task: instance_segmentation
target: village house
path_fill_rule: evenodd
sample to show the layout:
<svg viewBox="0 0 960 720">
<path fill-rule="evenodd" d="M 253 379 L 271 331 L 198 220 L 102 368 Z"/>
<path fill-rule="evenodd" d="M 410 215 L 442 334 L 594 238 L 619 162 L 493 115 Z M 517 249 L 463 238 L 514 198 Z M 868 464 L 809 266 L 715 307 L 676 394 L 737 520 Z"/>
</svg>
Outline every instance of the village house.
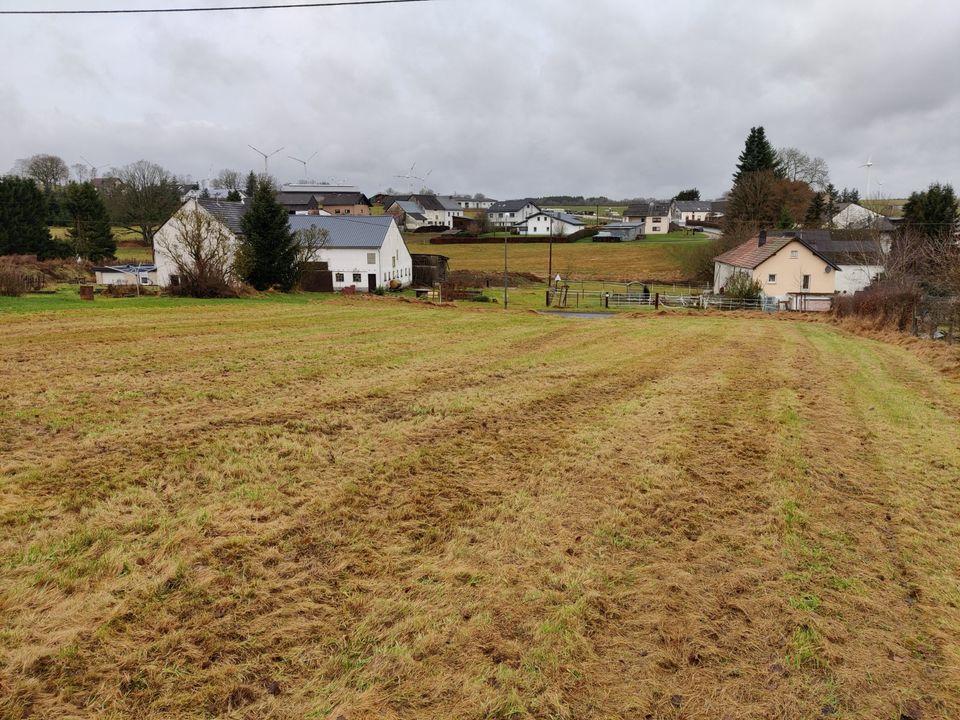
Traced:
<svg viewBox="0 0 960 720">
<path fill-rule="evenodd" d="M 715 258 L 713 292 L 722 294 L 726 285 L 736 273 L 746 273 L 760 284 L 764 296 L 785 304 L 791 310 L 825 311 L 831 308 L 834 294 L 856 292 L 868 286 L 882 271 L 882 258 L 884 251 L 881 241 L 868 235 L 842 236 L 826 231 L 761 231 L 757 236 Z"/>
<path fill-rule="evenodd" d="M 450 198 L 463 210 L 489 210 L 493 204 L 498 201 L 488 198 L 483 198 L 479 199 L 473 196 L 455 195 Z"/>
<path fill-rule="evenodd" d="M 413 200 L 395 200 L 390 205 L 385 208 L 385 214 L 392 216 L 400 228 L 406 231 L 411 232 L 430 224 L 427 218 L 425 209 L 417 202 Z"/>
<path fill-rule="evenodd" d="M 861 229 L 870 228 L 889 233 L 893 231 L 893 224 L 884 216 L 860 205 L 855 203 L 844 202 L 836 205 L 836 211 L 830 220 L 831 227 L 842 229 Z"/>
<path fill-rule="evenodd" d="M 154 239 L 154 259 L 156 267 L 156 283 L 164 288 L 180 284 L 177 265 L 170 253 L 178 247 L 180 234 L 182 230 L 178 216 L 181 213 L 188 215 L 199 212 L 210 216 L 218 221 L 223 228 L 227 243 L 234 252 L 243 235 L 242 220 L 248 208 L 243 202 L 234 202 L 209 198 L 191 198 L 156 232 Z"/>
<path fill-rule="evenodd" d="M 327 234 L 323 247 L 317 251 L 311 261 L 322 265 L 330 275 L 330 291 L 351 287 L 362 292 L 390 286 L 393 281 L 399 288 L 412 284 L 412 259 L 393 216 L 293 215 L 288 222 L 293 231 L 312 226 L 325 230 Z M 242 220 L 249 207 L 243 203 L 200 198 L 188 200 L 178 212 L 207 214 L 219 223 L 232 255 L 243 237 Z M 181 229 L 178 214 L 173 215 L 160 229 L 155 236 L 156 284 L 165 287 L 176 286 L 179 282 L 177 265 L 169 251 L 178 246 Z"/>
<path fill-rule="evenodd" d="M 583 229 L 584 223 L 577 218 L 565 212 L 543 211 L 513 225 L 521 235 L 540 236 L 566 236 L 571 235 Z"/>
<path fill-rule="evenodd" d="M 593 238 L 593 242 L 627 242 L 635 240 L 641 236 L 644 228 L 643 224 L 639 223 L 618 222 L 605 225 L 601 229 Z"/>
<path fill-rule="evenodd" d="M 671 203 L 657 202 L 643 203 L 629 206 L 624 213 L 624 221 L 628 223 L 637 223 L 643 225 L 643 235 L 665 234 L 669 232 L 671 219 Z"/>
<path fill-rule="evenodd" d="M 290 218 L 290 228 L 295 231 L 309 227 L 316 227 L 326 231 L 327 237 L 323 247 L 316 252 L 313 258 L 314 262 L 325 263 L 332 276 L 334 292 L 351 287 L 361 292 L 374 291 L 379 287 L 409 287 L 413 282 L 413 267 L 412 258 L 394 218 L 388 215 L 359 218 L 339 216 L 294 216 Z"/>
<path fill-rule="evenodd" d="M 528 199 L 511 200 L 496 202 L 489 208 L 487 216 L 491 224 L 500 227 L 510 227 L 524 221 L 542 211 L 535 203 Z"/>
<path fill-rule="evenodd" d="M 713 207 L 713 202 L 709 201 L 684 201 L 676 200 L 672 203 L 671 212 L 671 217 L 674 222 L 681 225 L 685 225 L 696 224 L 714 218 Z"/>
<path fill-rule="evenodd" d="M 322 211 L 332 215 L 356 215 L 367 216 L 371 214 L 372 202 L 356 188 L 351 186 L 339 186 L 292 184 L 284 184 L 278 194 L 278 201 L 292 215 L 317 215 Z"/>
</svg>

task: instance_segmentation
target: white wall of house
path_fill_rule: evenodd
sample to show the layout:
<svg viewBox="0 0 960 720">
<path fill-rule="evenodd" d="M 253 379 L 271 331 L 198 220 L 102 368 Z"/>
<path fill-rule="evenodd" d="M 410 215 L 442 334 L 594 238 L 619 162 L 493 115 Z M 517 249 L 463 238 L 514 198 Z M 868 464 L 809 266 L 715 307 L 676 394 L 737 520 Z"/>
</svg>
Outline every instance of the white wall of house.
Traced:
<svg viewBox="0 0 960 720">
<path fill-rule="evenodd" d="M 718 295 L 723 287 L 724 288 L 732 276 L 737 272 L 743 272 L 752 273 L 752 271 L 741 269 L 729 264 L 719 262 L 715 262 L 714 275 L 714 281 L 713 292 Z"/>
<path fill-rule="evenodd" d="M 852 294 L 868 287 L 883 271 L 883 267 L 879 265 L 839 265 L 841 272 L 836 275 L 836 292 L 843 294 Z"/>
<path fill-rule="evenodd" d="M 160 229 L 156 234 L 154 240 L 154 263 L 156 267 L 156 283 L 164 288 L 170 286 L 170 276 L 178 274 L 178 270 L 168 250 L 180 247 L 179 237 L 183 229 L 175 213 Z M 181 208 L 182 212 L 189 213 L 200 212 L 213 218 L 213 215 L 200 206 L 195 199 L 191 199 Z M 237 245 L 237 238 L 228 228 L 224 227 L 228 242 L 235 251 Z"/>
<path fill-rule="evenodd" d="M 334 290 L 338 291 L 344 288 L 354 286 L 358 291 L 365 292 L 369 289 L 368 277 L 371 273 L 376 276 L 376 287 L 388 287 L 391 280 L 398 280 L 404 288 L 412 285 L 412 258 L 395 223 L 390 226 L 383 244 L 380 248 L 322 248 L 314 254 L 314 261 L 326 262 L 333 275 Z"/>
<path fill-rule="evenodd" d="M 541 211 L 534 203 L 529 203 L 519 210 L 514 212 L 495 212 L 487 213 L 491 223 L 500 227 L 509 227 L 525 221 Z"/>
<path fill-rule="evenodd" d="M 96 284 L 109 285 L 135 285 L 138 283 L 144 286 L 157 285 L 157 275 L 156 271 L 138 273 L 138 274 L 119 272 L 110 272 L 97 270 L 95 273 L 95 280 Z"/>
<path fill-rule="evenodd" d="M 678 211 L 675 213 L 677 216 L 677 222 L 684 225 L 693 224 L 707 220 L 712 217 L 712 213 L 708 211 Z"/>
<path fill-rule="evenodd" d="M 881 215 L 859 205 L 852 204 L 833 217 L 832 223 L 834 227 L 843 229 L 848 228 L 865 228 L 882 219 Z"/>
<path fill-rule="evenodd" d="M 567 236 L 575 233 L 582 229 L 583 226 L 567 222 L 563 220 L 544 214 L 537 214 L 528 219 L 517 226 L 521 234 L 536 236 Z"/>
</svg>

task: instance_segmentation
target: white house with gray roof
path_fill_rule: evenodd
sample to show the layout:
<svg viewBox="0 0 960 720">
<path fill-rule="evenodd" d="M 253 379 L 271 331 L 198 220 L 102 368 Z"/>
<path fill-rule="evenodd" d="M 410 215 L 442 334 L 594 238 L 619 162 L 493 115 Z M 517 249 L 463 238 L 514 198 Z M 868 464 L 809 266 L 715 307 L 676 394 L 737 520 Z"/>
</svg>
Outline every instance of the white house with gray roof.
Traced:
<svg viewBox="0 0 960 720">
<path fill-rule="evenodd" d="M 313 257 L 314 262 L 325 262 L 333 276 L 334 291 L 353 286 L 359 291 L 371 291 L 381 287 L 389 287 L 394 280 L 403 288 L 413 283 L 413 268 L 412 259 L 394 218 L 390 216 L 328 216 L 290 215 L 288 224 L 293 231 L 312 226 L 326 230 L 327 236 L 324 246 Z M 166 287 L 176 283 L 177 267 L 171 256 L 179 243 L 180 225 L 180 213 L 205 213 L 216 219 L 224 228 L 231 253 L 235 253 L 243 234 L 242 220 L 249 206 L 241 202 L 230 202 L 208 199 L 190 199 L 182 206 L 181 210 L 163 225 L 156 235 L 156 250 L 157 284 Z"/>
<path fill-rule="evenodd" d="M 487 217 L 492 224 L 499 227 L 510 227 L 518 224 L 541 212 L 541 210 L 535 203 L 528 199 L 517 199 L 515 200 L 501 201 L 493 204 L 488 211 Z"/>
<path fill-rule="evenodd" d="M 394 280 L 402 287 L 409 287 L 413 282 L 413 262 L 402 235 L 393 217 L 384 215 L 380 216 L 291 216 L 289 220 L 290 226 L 294 231 L 309 227 L 316 227 L 327 231 L 327 241 L 312 259 L 317 262 L 325 262 L 332 273 L 334 290 L 338 291 L 351 286 L 362 292 L 375 290 L 379 287 L 389 287 Z"/>
<path fill-rule="evenodd" d="M 575 233 L 583 229 L 584 223 L 577 218 L 567 213 L 561 212 L 545 211 L 536 214 L 514 225 L 521 235 L 540 236 L 567 236 Z"/>
</svg>

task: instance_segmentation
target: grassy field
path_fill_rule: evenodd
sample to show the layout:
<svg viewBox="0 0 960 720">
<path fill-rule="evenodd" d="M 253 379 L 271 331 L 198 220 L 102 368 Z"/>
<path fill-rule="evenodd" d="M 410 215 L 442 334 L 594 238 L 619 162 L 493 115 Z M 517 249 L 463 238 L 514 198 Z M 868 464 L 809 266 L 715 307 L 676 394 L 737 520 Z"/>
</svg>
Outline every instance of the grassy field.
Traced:
<svg viewBox="0 0 960 720">
<path fill-rule="evenodd" d="M 647 315 L 595 321 L 429 307 L 378 298 L 320 301 L 117 304 L 72 312 L 7 313 L 0 318 L 0 444 L 0 718 L 645 718 L 944 718 L 960 716 L 960 486 L 960 385 L 902 348 L 846 335 L 825 324 L 759 319 Z"/>
<path fill-rule="evenodd" d="M 604 279 L 609 280 L 679 280 L 684 278 L 683 261 L 687 254 L 709 242 L 709 237 L 675 234 L 652 240 L 623 243 L 602 243 L 582 242 L 553 245 L 553 272 L 558 272 L 565 278 L 580 280 Z M 423 236 L 409 235 L 406 242 L 411 253 L 443 254 L 449 257 L 451 270 L 503 271 L 503 246 L 498 244 L 430 245 Z M 546 279 L 548 266 L 548 245 L 543 243 L 510 243 L 508 250 L 508 264 L 511 272 L 529 272 Z"/>
</svg>

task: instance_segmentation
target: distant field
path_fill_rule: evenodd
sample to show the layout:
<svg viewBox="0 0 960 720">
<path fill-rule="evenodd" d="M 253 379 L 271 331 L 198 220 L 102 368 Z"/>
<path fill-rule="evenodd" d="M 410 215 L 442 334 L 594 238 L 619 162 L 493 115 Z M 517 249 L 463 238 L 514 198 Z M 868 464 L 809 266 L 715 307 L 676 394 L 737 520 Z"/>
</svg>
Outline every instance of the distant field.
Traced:
<svg viewBox="0 0 960 720">
<path fill-rule="evenodd" d="M 960 385 L 902 348 L 846 335 L 825 324 L 751 318 L 662 316 L 592 321 L 422 306 L 377 298 L 319 302 L 297 301 L 116 301 L 72 311 L 0 316 L 0 445 L 0 718 L 301 718 L 305 719 L 710 718 L 960 718 L 960 525 Z"/>
<path fill-rule="evenodd" d="M 143 237 L 138 233 L 119 226 L 115 226 L 112 228 L 116 242 L 122 242 L 141 241 Z M 68 237 L 68 228 L 53 226 L 49 228 L 52 237 L 59 239 L 64 239 Z"/>
<path fill-rule="evenodd" d="M 581 242 L 569 244 L 553 244 L 553 271 L 568 279 L 642 280 L 646 279 L 679 280 L 684 278 L 683 258 L 693 250 L 712 241 L 704 236 L 694 237 L 679 235 L 671 235 L 649 240 L 626 243 L 605 243 Z M 498 244 L 440 245 L 429 245 L 422 236 L 410 235 L 406 240 L 411 253 L 443 254 L 449 257 L 452 270 L 503 271 L 503 246 Z M 544 279 L 548 275 L 548 244 L 511 243 L 508 248 L 508 266 L 512 272 L 531 272 Z"/>
<path fill-rule="evenodd" d="M 906 199 L 884 199 L 880 200 L 864 200 L 860 203 L 865 207 L 888 217 L 902 217 L 903 213 L 903 207 L 908 200 Z"/>
</svg>

